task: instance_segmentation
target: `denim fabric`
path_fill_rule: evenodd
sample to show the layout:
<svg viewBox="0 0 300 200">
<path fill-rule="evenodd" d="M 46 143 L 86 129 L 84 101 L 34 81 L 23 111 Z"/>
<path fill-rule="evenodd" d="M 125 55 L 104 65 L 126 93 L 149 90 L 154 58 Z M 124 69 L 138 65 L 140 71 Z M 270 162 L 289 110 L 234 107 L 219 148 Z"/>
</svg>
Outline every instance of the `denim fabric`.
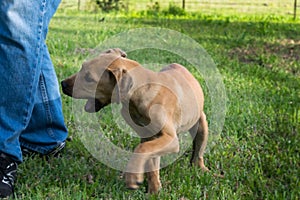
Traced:
<svg viewBox="0 0 300 200">
<path fill-rule="evenodd" d="M 61 0 L 41 0 L 37 1 L 27 0 L 1 0 L 0 3 L 0 151 L 10 155 L 17 161 L 22 162 L 21 146 L 45 154 L 53 149 L 57 145 L 65 140 L 67 136 L 67 130 L 65 126 L 62 110 L 58 82 L 49 54 L 45 41 L 48 30 L 48 25 Z"/>
</svg>

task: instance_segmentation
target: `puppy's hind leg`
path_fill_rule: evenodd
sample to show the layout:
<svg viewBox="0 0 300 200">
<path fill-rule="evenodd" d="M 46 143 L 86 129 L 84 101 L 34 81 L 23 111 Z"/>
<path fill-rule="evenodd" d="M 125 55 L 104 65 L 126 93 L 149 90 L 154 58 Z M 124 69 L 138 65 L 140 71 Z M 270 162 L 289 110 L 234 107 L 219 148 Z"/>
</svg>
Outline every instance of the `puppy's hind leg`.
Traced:
<svg viewBox="0 0 300 200">
<path fill-rule="evenodd" d="M 192 157 L 190 161 L 191 164 L 201 168 L 204 171 L 209 171 L 209 169 L 205 166 L 203 157 L 207 143 L 208 137 L 208 124 L 206 118 L 206 116 L 204 112 L 202 112 L 199 120 L 190 131 L 191 136 L 192 134 L 193 140 L 193 152 Z"/>
</svg>

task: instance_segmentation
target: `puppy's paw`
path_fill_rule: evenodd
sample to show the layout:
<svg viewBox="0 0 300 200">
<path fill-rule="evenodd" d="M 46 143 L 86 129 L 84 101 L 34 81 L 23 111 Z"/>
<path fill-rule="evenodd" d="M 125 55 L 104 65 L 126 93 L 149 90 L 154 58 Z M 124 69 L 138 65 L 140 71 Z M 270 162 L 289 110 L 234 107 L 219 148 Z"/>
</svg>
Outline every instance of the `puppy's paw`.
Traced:
<svg viewBox="0 0 300 200">
<path fill-rule="evenodd" d="M 200 166 L 201 170 L 204 172 L 209 172 L 210 171 L 207 167 L 203 165 L 204 166 Z"/>
<path fill-rule="evenodd" d="M 206 172 L 211 171 L 205 166 L 204 161 L 204 160 L 201 156 L 199 160 L 199 165 L 203 172 Z"/>
<path fill-rule="evenodd" d="M 191 161 L 191 164 L 196 167 L 200 167 L 203 172 L 206 172 L 211 171 L 205 166 L 203 158 L 202 158 L 195 160 Z"/>
<path fill-rule="evenodd" d="M 139 188 L 139 184 L 140 185 L 143 183 L 144 179 L 143 174 L 139 173 L 131 173 L 127 172 L 126 174 L 125 172 L 125 180 L 126 186 L 128 189 L 135 190 Z"/>
<path fill-rule="evenodd" d="M 161 182 L 159 181 L 155 181 L 157 182 L 150 182 L 152 183 L 148 182 L 149 186 L 148 184 L 148 193 L 150 194 L 154 194 L 158 193 L 162 186 L 161 187 Z"/>
</svg>

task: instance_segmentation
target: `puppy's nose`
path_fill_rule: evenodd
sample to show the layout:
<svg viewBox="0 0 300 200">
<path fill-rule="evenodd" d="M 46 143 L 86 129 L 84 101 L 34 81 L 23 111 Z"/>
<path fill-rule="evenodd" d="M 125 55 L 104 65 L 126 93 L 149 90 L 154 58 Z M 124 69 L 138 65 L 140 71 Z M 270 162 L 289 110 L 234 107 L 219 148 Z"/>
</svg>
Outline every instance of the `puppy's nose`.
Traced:
<svg viewBox="0 0 300 200">
<path fill-rule="evenodd" d="M 61 85 L 63 89 L 68 87 L 68 83 L 67 85 L 66 81 L 61 81 Z"/>
<path fill-rule="evenodd" d="M 63 80 L 65 81 L 61 81 L 62 91 L 63 93 L 67 95 L 72 97 L 72 88 L 71 90 L 69 83 L 68 85 L 67 81 Z"/>
</svg>

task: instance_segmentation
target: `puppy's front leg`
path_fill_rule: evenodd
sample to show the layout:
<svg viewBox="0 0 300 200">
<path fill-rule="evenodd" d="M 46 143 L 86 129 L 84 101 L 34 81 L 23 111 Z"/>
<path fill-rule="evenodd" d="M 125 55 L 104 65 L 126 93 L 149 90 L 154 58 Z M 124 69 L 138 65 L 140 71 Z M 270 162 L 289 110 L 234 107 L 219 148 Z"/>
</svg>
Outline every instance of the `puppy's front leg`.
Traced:
<svg viewBox="0 0 300 200">
<path fill-rule="evenodd" d="M 132 190 L 138 189 L 139 185 L 140 185 L 143 183 L 144 177 L 143 178 L 144 168 L 145 162 L 147 161 L 148 155 L 144 155 L 143 153 L 137 153 L 136 149 L 133 155 L 129 161 L 127 165 L 125 176 L 125 180 L 126 186 L 128 189 L 134 189 Z"/>
<path fill-rule="evenodd" d="M 159 179 L 160 161 L 160 157 L 156 157 L 156 158 L 149 159 L 147 163 L 146 164 L 146 168 L 147 174 L 146 172 L 148 184 L 148 193 L 156 193 L 160 190 L 161 186 L 160 177 Z"/>
<path fill-rule="evenodd" d="M 133 155 L 128 164 L 125 176 L 126 186 L 130 189 L 137 189 L 143 181 L 143 175 L 145 167 L 145 163 L 151 158 L 160 156 L 165 154 L 179 151 L 179 142 L 175 131 L 171 128 L 164 128 L 161 132 L 160 137 L 154 139 L 150 141 L 145 142 L 138 145 L 135 150 Z"/>
</svg>

